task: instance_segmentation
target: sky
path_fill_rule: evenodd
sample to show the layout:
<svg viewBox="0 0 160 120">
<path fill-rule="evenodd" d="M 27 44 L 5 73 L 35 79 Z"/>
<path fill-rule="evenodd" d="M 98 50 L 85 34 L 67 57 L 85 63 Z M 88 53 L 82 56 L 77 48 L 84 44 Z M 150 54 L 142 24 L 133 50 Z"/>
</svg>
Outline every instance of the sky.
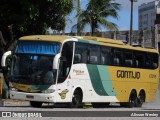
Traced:
<svg viewBox="0 0 160 120">
<path fill-rule="evenodd" d="M 110 19 L 116 22 L 119 27 L 120 30 L 129 30 L 130 28 L 130 14 L 131 4 L 130 0 L 115 0 L 116 2 L 121 4 L 121 10 L 119 12 L 119 19 L 117 20 Z M 134 30 L 138 30 L 138 6 L 142 5 L 140 4 L 151 2 L 155 0 L 137 0 L 137 2 L 134 2 L 133 15 L 133 28 Z"/>
<path fill-rule="evenodd" d="M 130 10 L 131 4 L 130 0 L 116 0 L 114 1 L 120 4 L 121 4 L 121 8 L 119 12 L 118 11 L 119 16 L 118 20 L 111 18 L 107 18 L 111 21 L 117 24 L 120 31 L 121 30 L 129 30 L 130 28 Z M 133 30 L 138 30 L 138 6 L 142 5 L 140 4 L 151 2 L 155 0 L 137 0 L 137 2 L 134 2 L 133 15 Z M 71 30 L 71 26 L 73 26 L 76 22 L 76 16 L 75 18 L 76 13 L 77 12 L 73 11 L 68 18 L 71 20 L 67 23 L 66 30 L 66 32 L 70 32 Z M 85 8 L 87 3 L 88 3 L 88 0 L 81 0 L 81 6 L 83 10 Z M 85 31 L 90 31 L 89 27 L 87 27 Z M 101 31 L 106 31 L 106 29 L 102 28 L 101 27 Z"/>
</svg>

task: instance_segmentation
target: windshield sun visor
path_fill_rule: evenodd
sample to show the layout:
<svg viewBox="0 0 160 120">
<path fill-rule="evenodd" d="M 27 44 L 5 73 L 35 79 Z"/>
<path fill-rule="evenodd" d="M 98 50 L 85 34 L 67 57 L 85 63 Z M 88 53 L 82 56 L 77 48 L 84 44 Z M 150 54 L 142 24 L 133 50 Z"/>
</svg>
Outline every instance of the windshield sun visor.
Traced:
<svg viewBox="0 0 160 120">
<path fill-rule="evenodd" d="M 43 54 L 52 55 L 56 55 L 58 52 L 59 54 L 60 44 L 58 43 L 45 42 L 39 41 L 19 41 L 18 44 L 17 48 L 15 52 L 16 53 L 24 53 L 28 54 L 26 53 L 33 54 Z"/>
</svg>

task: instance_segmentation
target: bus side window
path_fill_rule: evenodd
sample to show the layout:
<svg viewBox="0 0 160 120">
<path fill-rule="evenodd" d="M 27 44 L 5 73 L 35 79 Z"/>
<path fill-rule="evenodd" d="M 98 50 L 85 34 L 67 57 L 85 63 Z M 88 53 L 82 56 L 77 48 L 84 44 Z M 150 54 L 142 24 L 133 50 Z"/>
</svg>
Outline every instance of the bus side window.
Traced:
<svg viewBox="0 0 160 120">
<path fill-rule="evenodd" d="M 75 54 L 74 57 L 74 63 L 80 63 L 81 61 L 81 57 L 82 59 L 81 54 Z"/>
<path fill-rule="evenodd" d="M 146 54 L 145 57 L 145 68 L 150 69 L 152 68 L 151 61 L 152 57 L 151 59 L 151 54 Z"/>
<path fill-rule="evenodd" d="M 120 65 L 120 61 L 119 58 L 114 58 L 113 61 L 114 65 L 119 66 Z"/>
<path fill-rule="evenodd" d="M 124 52 L 124 66 L 127 67 L 132 67 L 133 65 L 133 56 L 132 51 L 128 51 L 130 52 Z"/>
<path fill-rule="evenodd" d="M 135 60 L 134 58 L 135 63 L 135 67 L 138 68 L 144 68 L 144 53 L 137 53 L 139 52 L 135 53 Z"/>
<path fill-rule="evenodd" d="M 104 65 L 109 65 L 110 63 L 110 58 L 109 53 L 110 49 L 107 47 L 103 46 L 102 48 L 101 46 L 101 53 L 100 51 L 101 55 L 101 64 Z"/>
<path fill-rule="evenodd" d="M 133 64 L 132 60 L 125 60 L 125 66 L 130 67 L 132 67 L 132 63 Z"/>
<path fill-rule="evenodd" d="M 75 42 L 75 49 L 74 60 L 74 64 L 79 63 L 87 63 L 87 59 L 88 61 L 87 56 L 87 44 L 83 43 Z"/>
<path fill-rule="evenodd" d="M 159 59 L 157 58 L 159 58 L 158 54 L 153 54 L 152 57 L 153 58 L 152 61 L 152 69 L 154 69 L 158 68 Z"/>
<path fill-rule="evenodd" d="M 92 44 L 88 46 L 88 63 L 93 64 L 99 64 L 100 62 L 99 63 L 100 59 L 99 61 L 100 57 L 100 53 L 99 55 L 100 51 L 100 47 L 96 45 Z"/>
<path fill-rule="evenodd" d="M 139 68 L 138 67 L 139 65 L 139 61 L 137 60 L 135 60 L 135 67 Z"/>
<path fill-rule="evenodd" d="M 103 56 L 101 56 L 101 64 L 104 65 L 105 63 L 105 57 Z"/>
<path fill-rule="evenodd" d="M 97 63 L 98 59 L 97 56 L 90 56 L 90 63 Z"/>
<path fill-rule="evenodd" d="M 122 51 L 117 49 L 115 51 L 114 49 L 114 53 L 113 57 L 114 55 L 113 60 L 113 65 L 118 66 L 123 66 L 123 60 Z"/>
</svg>

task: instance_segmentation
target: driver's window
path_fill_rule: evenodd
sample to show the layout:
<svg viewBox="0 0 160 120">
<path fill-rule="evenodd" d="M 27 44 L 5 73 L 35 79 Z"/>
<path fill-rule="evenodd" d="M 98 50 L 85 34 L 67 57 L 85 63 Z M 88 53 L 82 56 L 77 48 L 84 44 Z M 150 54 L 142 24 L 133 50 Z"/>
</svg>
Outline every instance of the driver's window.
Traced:
<svg viewBox="0 0 160 120">
<path fill-rule="evenodd" d="M 65 43 L 62 49 L 62 54 L 60 59 L 59 68 L 58 83 L 61 83 L 65 81 L 69 73 L 71 67 L 73 54 L 73 42 L 68 42 L 66 43 Z"/>
<path fill-rule="evenodd" d="M 18 57 L 14 55 L 12 59 L 13 59 L 12 65 L 13 63 L 13 68 L 11 69 L 13 69 L 11 74 L 18 75 L 19 75 L 19 66 L 20 68 L 19 62 L 19 58 Z"/>
</svg>

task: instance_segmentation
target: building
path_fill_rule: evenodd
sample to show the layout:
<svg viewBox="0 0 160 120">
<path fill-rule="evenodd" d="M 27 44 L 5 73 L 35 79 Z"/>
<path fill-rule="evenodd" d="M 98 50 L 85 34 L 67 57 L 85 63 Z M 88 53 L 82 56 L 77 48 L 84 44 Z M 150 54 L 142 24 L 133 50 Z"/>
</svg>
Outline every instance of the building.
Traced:
<svg viewBox="0 0 160 120">
<path fill-rule="evenodd" d="M 158 43 L 159 44 L 155 46 L 157 47 L 160 53 L 160 14 L 158 14 L 156 15 L 155 28 L 155 36 L 157 43 L 154 43 L 157 44 Z"/>
<path fill-rule="evenodd" d="M 148 3 L 144 3 L 138 7 L 138 12 L 139 20 L 138 24 L 139 22 L 139 30 L 150 30 L 154 29 L 155 26 L 156 14 L 159 14 L 160 12 L 160 0 L 156 0 Z"/>
</svg>

